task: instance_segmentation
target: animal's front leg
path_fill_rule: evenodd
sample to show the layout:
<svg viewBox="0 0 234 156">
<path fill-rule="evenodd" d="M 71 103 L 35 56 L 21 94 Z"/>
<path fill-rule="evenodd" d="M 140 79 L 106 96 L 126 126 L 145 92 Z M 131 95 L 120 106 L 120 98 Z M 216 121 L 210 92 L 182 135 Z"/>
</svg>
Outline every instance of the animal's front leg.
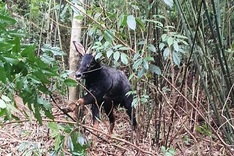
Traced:
<svg viewBox="0 0 234 156">
<path fill-rule="evenodd" d="M 97 105 L 96 104 L 92 104 L 92 108 L 93 122 L 93 127 L 94 129 L 98 129 L 99 123 L 98 121 L 99 117 L 99 110 Z M 96 138 L 93 134 L 92 137 L 92 142 L 94 146 L 96 143 Z M 95 134 L 99 134 L 94 131 L 93 132 Z"/>
</svg>

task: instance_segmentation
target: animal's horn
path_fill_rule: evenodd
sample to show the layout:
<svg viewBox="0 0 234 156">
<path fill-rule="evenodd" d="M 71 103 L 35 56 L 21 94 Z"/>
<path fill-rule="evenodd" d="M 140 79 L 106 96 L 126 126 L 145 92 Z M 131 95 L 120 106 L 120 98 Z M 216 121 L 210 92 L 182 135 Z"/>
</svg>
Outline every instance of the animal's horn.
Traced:
<svg viewBox="0 0 234 156">
<path fill-rule="evenodd" d="M 77 52 L 78 52 L 83 56 L 85 54 L 85 50 L 83 46 L 80 42 L 74 41 L 73 42 L 73 43 L 75 47 Z"/>
</svg>

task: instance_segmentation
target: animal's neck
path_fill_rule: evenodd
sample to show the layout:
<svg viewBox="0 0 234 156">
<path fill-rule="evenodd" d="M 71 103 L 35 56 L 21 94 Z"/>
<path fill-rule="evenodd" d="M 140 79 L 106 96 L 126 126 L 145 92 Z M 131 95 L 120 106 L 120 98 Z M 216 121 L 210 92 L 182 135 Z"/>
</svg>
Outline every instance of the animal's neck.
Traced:
<svg viewBox="0 0 234 156">
<path fill-rule="evenodd" d="M 102 71 L 102 66 L 101 65 L 97 65 L 94 69 L 90 70 L 90 72 L 86 74 L 86 78 L 87 80 L 92 79 L 94 79 L 100 76 L 98 75 L 101 75 Z"/>
</svg>

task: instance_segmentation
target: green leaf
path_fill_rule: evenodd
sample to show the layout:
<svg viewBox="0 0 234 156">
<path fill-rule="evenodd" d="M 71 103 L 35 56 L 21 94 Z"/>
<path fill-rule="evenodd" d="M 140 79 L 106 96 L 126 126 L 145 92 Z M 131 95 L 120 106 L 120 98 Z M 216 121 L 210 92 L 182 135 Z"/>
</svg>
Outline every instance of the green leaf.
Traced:
<svg viewBox="0 0 234 156">
<path fill-rule="evenodd" d="M 74 147 L 73 142 L 71 137 L 69 136 L 67 140 L 68 148 L 71 150 L 69 151 L 74 151 Z"/>
<path fill-rule="evenodd" d="M 156 52 L 156 49 L 154 45 L 150 44 L 149 43 L 148 49 L 152 52 Z"/>
<path fill-rule="evenodd" d="M 165 58 L 169 57 L 171 49 L 170 51 L 170 48 L 167 47 L 164 51 L 163 54 L 164 59 L 167 59 Z"/>
<path fill-rule="evenodd" d="M 115 34 L 114 36 L 113 32 L 109 30 L 105 30 L 104 33 L 104 37 L 106 41 L 112 42 L 112 39 L 113 41 Z"/>
<path fill-rule="evenodd" d="M 139 70 L 137 74 L 138 78 L 139 79 L 143 77 L 146 72 L 144 69 L 145 68 L 143 68 Z"/>
<path fill-rule="evenodd" d="M 179 50 L 179 46 L 177 40 L 176 42 L 175 40 L 173 44 L 174 50 L 178 52 Z"/>
<path fill-rule="evenodd" d="M 37 120 L 41 126 L 42 123 L 42 118 L 40 112 L 40 108 L 38 104 L 34 104 L 35 110 L 34 115 Z"/>
<path fill-rule="evenodd" d="M 0 66 L 0 74 L 1 72 L 0 81 L 2 81 L 5 85 L 6 81 L 6 73 L 4 68 Z"/>
<path fill-rule="evenodd" d="M 143 62 L 143 66 L 145 70 L 148 70 L 149 69 L 149 65 L 148 60 L 147 62 L 144 58 Z"/>
<path fill-rule="evenodd" d="M 169 47 L 173 44 L 174 40 L 173 37 L 170 36 L 167 40 L 167 43 Z"/>
<path fill-rule="evenodd" d="M 51 52 L 54 56 L 63 56 L 65 53 L 62 51 L 61 50 L 59 47 L 52 47 L 52 46 L 48 44 L 44 44 L 41 49 L 43 52 L 49 52 L 47 51 Z"/>
<path fill-rule="evenodd" d="M 165 43 L 160 43 L 159 45 L 159 49 L 162 50 L 163 50 L 164 46 L 165 48 Z"/>
<path fill-rule="evenodd" d="M 0 108 L 5 109 L 6 107 L 6 105 L 5 100 L 4 102 L 1 98 L 0 100 Z"/>
<path fill-rule="evenodd" d="M 136 22 L 138 26 L 141 26 L 139 27 L 143 30 L 145 30 L 145 25 L 141 18 L 136 18 Z"/>
<path fill-rule="evenodd" d="M 132 106 L 135 107 L 138 105 L 138 99 L 136 98 L 134 98 L 132 102 Z"/>
<path fill-rule="evenodd" d="M 1 98 L 6 102 L 11 102 L 11 99 L 8 97 L 4 95 L 3 94 Z"/>
<path fill-rule="evenodd" d="M 177 65 L 179 66 L 181 61 L 179 54 L 177 52 L 173 52 L 173 56 L 172 54 L 173 58 L 173 62 Z"/>
<path fill-rule="evenodd" d="M 37 99 L 37 103 L 43 105 L 43 107 L 47 110 L 51 110 L 51 106 L 49 102 L 48 101 L 43 99 L 44 98 L 38 97 Z"/>
<path fill-rule="evenodd" d="M 116 51 L 113 56 L 113 58 L 116 60 L 114 61 L 118 61 L 120 56 L 120 53 L 117 51 Z"/>
<path fill-rule="evenodd" d="M 48 83 L 51 82 L 47 79 L 46 75 L 39 70 L 34 72 L 33 73 L 33 74 L 37 79 L 38 80 L 44 83 Z"/>
<path fill-rule="evenodd" d="M 131 60 L 136 61 L 140 56 L 140 54 L 139 53 L 135 53 L 133 59 Z"/>
<path fill-rule="evenodd" d="M 141 58 L 137 60 L 133 63 L 133 69 L 137 70 L 138 68 L 142 63 L 143 59 Z"/>
<path fill-rule="evenodd" d="M 108 59 L 109 58 L 111 58 L 109 57 L 113 54 L 113 50 L 112 49 L 108 49 L 106 53 Z"/>
<path fill-rule="evenodd" d="M 68 86 L 75 86 L 73 87 L 77 86 L 77 82 L 74 80 L 69 78 L 65 80 L 64 83 Z"/>
<path fill-rule="evenodd" d="M 121 62 L 126 65 L 128 64 L 128 57 L 125 53 L 121 53 Z"/>
<path fill-rule="evenodd" d="M 20 38 L 18 37 L 16 37 L 14 41 L 15 46 L 13 47 L 12 51 L 19 53 L 20 51 L 21 46 L 20 43 Z"/>
<path fill-rule="evenodd" d="M 159 67 L 155 65 L 151 64 L 150 66 L 150 70 L 153 74 L 154 73 L 158 75 L 161 75 L 161 71 Z"/>
<path fill-rule="evenodd" d="M 126 21 L 127 19 L 125 15 L 123 14 L 121 14 L 118 21 L 117 25 L 118 29 L 122 26 L 126 26 Z"/>
<path fill-rule="evenodd" d="M 51 133 L 50 131 L 50 136 L 53 138 L 60 134 L 58 125 L 56 125 L 58 124 L 54 122 L 50 122 L 48 125 L 49 129 L 50 127 Z"/>
<path fill-rule="evenodd" d="M 2 21 L 9 22 L 12 24 L 15 24 L 16 22 L 16 20 L 8 16 L 3 16 L 5 15 L 0 14 L 0 19 L 2 23 Z"/>
<path fill-rule="evenodd" d="M 8 56 L 2 56 L 5 60 L 7 63 L 14 64 L 16 65 L 19 61 L 17 58 L 11 55 L 6 55 Z"/>
<path fill-rule="evenodd" d="M 102 53 L 100 52 L 98 52 L 95 57 L 96 60 L 102 57 Z"/>
<path fill-rule="evenodd" d="M 129 15 L 127 18 L 127 23 L 129 28 L 133 30 L 137 29 L 136 28 L 136 21 L 134 16 L 133 15 Z"/>
<path fill-rule="evenodd" d="M 164 34 L 160 37 L 162 38 L 162 42 L 165 42 L 167 40 L 168 36 L 167 34 Z"/>
<path fill-rule="evenodd" d="M 168 6 L 172 8 L 173 6 L 173 0 L 164 0 L 164 1 Z"/>
</svg>

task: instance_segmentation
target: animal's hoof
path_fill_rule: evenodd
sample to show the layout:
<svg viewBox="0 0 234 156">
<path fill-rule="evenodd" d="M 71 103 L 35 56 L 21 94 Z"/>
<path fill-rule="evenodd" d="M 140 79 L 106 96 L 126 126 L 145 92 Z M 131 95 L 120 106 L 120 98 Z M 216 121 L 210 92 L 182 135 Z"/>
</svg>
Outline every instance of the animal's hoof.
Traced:
<svg viewBox="0 0 234 156">
<path fill-rule="evenodd" d="M 73 111 L 68 107 L 64 107 L 66 108 L 62 108 L 62 110 L 64 113 L 68 113 Z"/>
<path fill-rule="evenodd" d="M 84 105 L 84 99 L 83 98 L 79 98 L 77 101 L 77 104 L 80 105 Z"/>
</svg>

